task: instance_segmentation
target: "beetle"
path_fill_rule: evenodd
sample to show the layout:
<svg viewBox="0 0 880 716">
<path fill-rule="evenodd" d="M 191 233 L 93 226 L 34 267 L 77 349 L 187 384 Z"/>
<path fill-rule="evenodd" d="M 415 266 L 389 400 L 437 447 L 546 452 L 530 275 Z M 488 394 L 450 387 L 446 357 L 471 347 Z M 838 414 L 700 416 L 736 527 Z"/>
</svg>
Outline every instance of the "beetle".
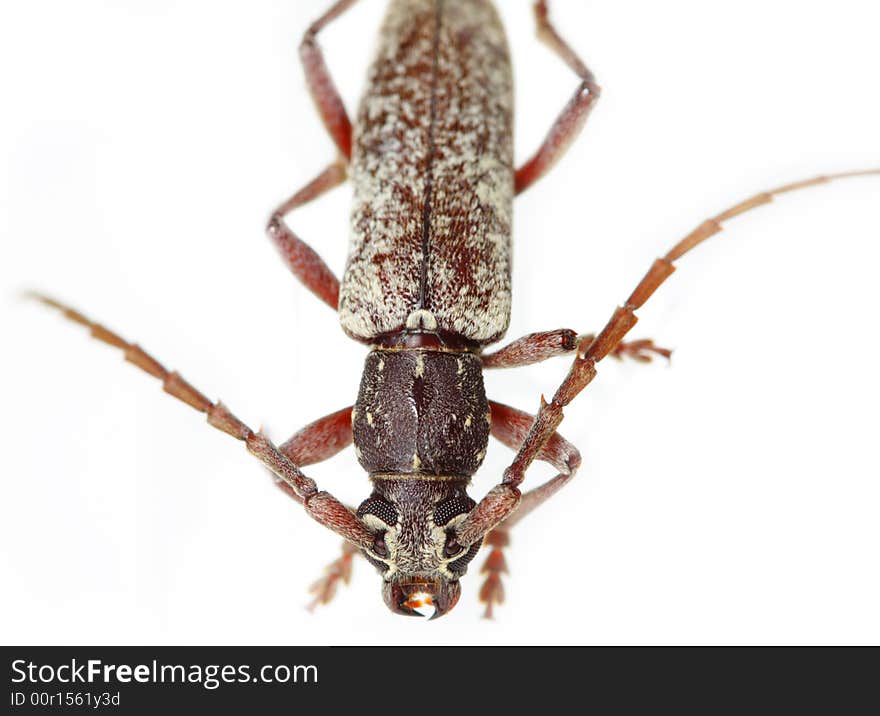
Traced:
<svg viewBox="0 0 880 716">
<path fill-rule="evenodd" d="M 591 73 L 550 22 L 546 1 L 534 4 L 539 36 L 578 77 L 574 93 L 536 152 L 517 169 L 512 156 L 512 81 L 506 39 L 494 9 L 488 0 L 392 0 L 359 112 L 352 123 L 337 93 L 318 44 L 319 33 L 355 2 L 340 0 L 308 29 L 300 49 L 309 89 L 341 157 L 271 214 L 266 230 L 294 275 L 324 302 L 338 311 L 344 333 L 370 347 L 356 403 L 319 419 L 277 447 L 136 345 L 46 295 L 37 298 L 87 327 L 95 337 L 122 350 L 127 360 L 162 381 L 165 391 L 207 415 L 210 424 L 240 440 L 275 474 L 280 488 L 303 505 L 313 518 L 344 538 L 347 546 L 318 588 L 317 601 L 327 602 L 357 550 L 381 572 L 384 602 L 395 613 L 416 616 L 425 605 L 433 608 L 435 618 L 449 612 L 459 600 L 461 578 L 485 541 L 491 548 L 481 595 L 488 616 L 503 597 L 501 581 L 509 529 L 571 480 L 581 462 L 577 449 L 557 433 L 565 406 L 594 379 L 596 364 L 609 355 L 645 360 L 669 352 L 650 341 L 622 341 L 636 321 L 635 312 L 674 270 L 674 261 L 717 232 L 723 223 L 786 192 L 865 172 L 823 176 L 762 192 L 705 221 L 655 263 L 602 330 L 594 335 L 561 328 L 530 334 L 488 354 L 485 348 L 503 338 L 510 316 L 510 232 L 513 198 L 544 176 L 578 134 L 601 92 Z M 349 258 L 341 281 L 287 223 L 288 214 L 349 178 L 355 190 Z M 542 400 L 536 416 L 486 398 L 481 370 L 529 365 L 559 355 L 574 355 L 572 368 L 549 402 Z M 320 489 L 300 468 L 327 459 L 352 444 L 371 481 L 373 493 L 355 509 Z M 468 484 L 484 458 L 490 434 L 518 452 L 499 484 L 478 502 L 467 494 Z M 525 494 L 519 488 L 535 459 L 551 463 L 559 474 Z"/>
</svg>

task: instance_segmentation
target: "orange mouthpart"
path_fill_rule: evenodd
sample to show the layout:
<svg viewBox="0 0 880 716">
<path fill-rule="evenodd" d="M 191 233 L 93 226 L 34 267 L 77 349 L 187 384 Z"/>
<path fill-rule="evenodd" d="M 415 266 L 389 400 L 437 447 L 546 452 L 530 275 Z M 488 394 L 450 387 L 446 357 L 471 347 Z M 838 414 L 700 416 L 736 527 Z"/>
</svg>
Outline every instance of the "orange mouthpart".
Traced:
<svg viewBox="0 0 880 716">
<path fill-rule="evenodd" d="M 415 609 L 424 606 L 433 606 L 433 601 L 431 596 L 427 595 L 419 595 L 411 595 L 409 599 L 401 605 L 404 607 L 411 609 Z"/>
</svg>

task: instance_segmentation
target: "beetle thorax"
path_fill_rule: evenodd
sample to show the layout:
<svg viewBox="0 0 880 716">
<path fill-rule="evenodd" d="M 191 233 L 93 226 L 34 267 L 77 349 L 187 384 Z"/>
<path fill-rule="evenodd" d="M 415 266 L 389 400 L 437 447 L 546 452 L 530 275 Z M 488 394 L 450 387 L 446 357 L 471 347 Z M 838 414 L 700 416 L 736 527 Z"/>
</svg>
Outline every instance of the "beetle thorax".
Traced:
<svg viewBox="0 0 880 716">
<path fill-rule="evenodd" d="M 488 442 L 490 414 L 483 384 L 481 362 L 478 356 L 466 352 L 419 349 L 374 350 L 367 357 L 358 397 L 352 416 L 353 439 L 360 464 L 373 476 L 415 476 L 430 480 L 466 479 L 475 473 L 483 460 Z"/>
</svg>

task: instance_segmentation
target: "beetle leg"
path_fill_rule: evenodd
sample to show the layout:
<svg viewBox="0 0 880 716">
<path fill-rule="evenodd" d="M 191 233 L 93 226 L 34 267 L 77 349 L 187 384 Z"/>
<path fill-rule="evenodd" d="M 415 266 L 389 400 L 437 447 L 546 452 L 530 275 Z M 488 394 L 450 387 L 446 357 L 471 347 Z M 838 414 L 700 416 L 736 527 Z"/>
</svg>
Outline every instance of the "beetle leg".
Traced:
<svg viewBox="0 0 880 716">
<path fill-rule="evenodd" d="M 311 247 L 296 236 L 284 220 L 286 214 L 322 195 L 327 191 L 341 184 L 346 179 L 346 167 L 340 160 L 332 164 L 314 179 L 275 210 L 268 221 L 266 231 L 294 275 L 313 293 L 335 310 L 338 303 L 339 281 L 323 260 Z"/>
<path fill-rule="evenodd" d="M 323 417 L 304 427 L 279 446 L 278 450 L 293 462 L 301 467 L 322 462 L 332 457 L 350 445 L 353 440 L 351 422 L 352 406 L 343 409 Z M 311 612 L 319 605 L 327 605 L 335 595 L 340 582 L 347 585 L 350 580 L 353 556 L 358 553 L 356 548 L 348 542 L 343 542 L 341 555 L 325 568 L 323 576 L 310 586 L 309 591 L 314 597 L 307 607 Z M 303 502 L 293 489 L 285 482 L 276 478 L 275 482 L 279 488 L 298 502 Z"/>
<path fill-rule="evenodd" d="M 545 175 L 562 156 L 580 132 L 593 106 L 600 95 L 600 89 L 591 73 L 575 52 L 558 33 L 550 20 L 546 0 L 539 0 L 534 6 L 537 34 L 540 40 L 546 44 L 577 74 L 581 81 L 573 96 L 563 109 L 534 155 L 515 171 L 515 193 L 519 194 Z"/>
<path fill-rule="evenodd" d="M 351 123 L 324 61 L 322 52 L 317 43 L 317 35 L 326 26 L 354 4 L 357 0 L 339 0 L 308 28 L 298 49 L 309 89 L 326 129 L 344 158 L 333 163 L 320 175 L 276 209 L 268 222 L 267 231 L 294 274 L 310 290 L 335 310 L 338 302 L 339 281 L 315 251 L 292 232 L 284 221 L 284 216 L 296 208 L 316 198 L 345 181 L 347 162 L 351 155 Z"/>
<path fill-rule="evenodd" d="M 301 467 L 322 462 L 334 456 L 352 443 L 351 412 L 351 406 L 321 418 L 303 428 L 278 447 L 279 451 L 290 460 Z M 276 477 L 276 485 L 296 501 L 302 501 L 293 489 L 285 482 Z"/>
<path fill-rule="evenodd" d="M 483 368 L 506 368 L 526 366 L 543 361 L 556 356 L 569 354 L 578 347 L 578 336 L 575 331 L 568 329 L 560 329 L 551 331 L 532 333 L 522 337 L 494 352 L 481 356 Z"/>
<path fill-rule="evenodd" d="M 505 470 L 502 482 L 494 487 L 457 528 L 457 540 L 462 545 L 471 545 L 510 516 L 525 499 L 518 489 L 530 464 L 541 455 L 544 446 L 553 436 L 563 417 L 563 410 L 596 376 L 596 364 L 611 353 L 638 320 L 635 313 L 676 269 L 674 262 L 704 241 L 722 231 L 723 224 L 733 218 L 772 201 L 775 196 L 849 177 L 880 175 L 880 169 L 833 174 L 791 183 L 755 195 L 706 220 L 680 241 L 666 254 L 655 261 L 622 306 L 617 308 L 606 325 L 585 349 L 580 349 L 567 375 L 548 404 L 542 396 L 539 410 L 511 465 Z"/>
<path fill-rule="evenodd" d="M 358 553 L 357 549 L 347 541 L 342 543 L 342 554 L 333 562 L 325 568 L 324 576 L 312 584 L 308 591 L 315 596 L 307 607 L 312 612 L 317 606 L 328 604 L 334 597 L 340 582 L 347 585 L 350 581 L 353 559 Z"/>
<path fill-rule="evenodd" d="M 520 338 L 492 353 L 482 356 L 483 368 L 506 368 L 526 366 L 557 356 L 569 354 L 579 349 L 583 350 L 595 337 L 595 333 L 579 336 L 571 329 L 559 329 L 552 331 L 533 333 Z M 611 356 L 620 359 L 628 357 L 640 362 L 651 362 L 653 353 L 668 358 L 672 355 L 670 350 L 656 346 L 652 340 L 641 339 L 635 341 L 617 344 Z"/>
<path fill-rule="evenodd" d="M 523 495 L 517 511 L 487 535 L 484 543 L 493 547 L 480 572 L 487 575 L 479 593 L 480 601 L 486 604 L 484 618 L 492 618 L 494 605 L 503 603 L 504 593 L 501 575 L 508 572 L 503 550 L 509 543 L 509 530 L 519 521 L 551 497 L 573 477 L 581 462 L 580 451 L 555 431 L 541 448 L 538 458 L 553 465 L 560 473 L 540 486 Z M 529 413 L 489 400 L 491 415 L 491 435 L 507 446 L 516 451 L 527 437 L 533 418 Z"/>
<path fill-rule="evenodd" d="M 673 350 L 657 346 L 652 339 L 639 339 L 631 341 L 621 342 L 611 351 L 610 356 L 618 360 L 629 358 L 640 363 L 650 363 L 656 355 L 670 361 Z M 584 351 L 595 338 L 595 334 L 578 335 L 578 351 Z"/>
<path fill-rule="evenodd" d="M 342 14 L 354 4 L 357 0 L 338 0 L 319 18 L 307 30 L 299 47 L 299 53 L 310 92 L 327 131 L 342 154 L 346 159 L 350 159 L 352 142 L 351 138 L 352 127 L 343 102 L 334 83 L 324 60 L 322 52 L 317 42 L 317 35 L 323 28 Z"/>
<path fill-rule="evenodd" d="M 373 542 L 373 535 L 356 517 L 352 511 L 327 492 L 319 491 L 315 482 L 308 477 L 261 432 L 255 432 L 231 413 L 221 402 L 214 403 L 175 372 L 170 371 L 136 344 L 130 343 L 112 331 L 92 321 L 77 311 L 44 295 L 32 293 L 27 296 L 62 312 L 64 317 L 89 329 L 93 337 L 123 351 L 125 359 L 162 382 L 163 390 L 198 411 L 206 414 L 208 422 L 211 426 L 245 443 L 248 450 L 285 483 L 304 506 L 309 515 L 323 525 L 359 547 L 370 547 Z"/>
<path fill-rule="evenodd" d="M 507 530 L 501 526 L 490 531 L 483 543 L 491 547 L 490 553 L 479 572 L 486 575 L 479 592 L 479 600 L 486 605 L 483 616 L 486 619 L 492 619 L 494 615 L 494 606 L 504 604 L 504 586 L 501 575 L 508 573 L 507 566 L 503 551 L 509 544 L 509 536 Z"/>
</svg>

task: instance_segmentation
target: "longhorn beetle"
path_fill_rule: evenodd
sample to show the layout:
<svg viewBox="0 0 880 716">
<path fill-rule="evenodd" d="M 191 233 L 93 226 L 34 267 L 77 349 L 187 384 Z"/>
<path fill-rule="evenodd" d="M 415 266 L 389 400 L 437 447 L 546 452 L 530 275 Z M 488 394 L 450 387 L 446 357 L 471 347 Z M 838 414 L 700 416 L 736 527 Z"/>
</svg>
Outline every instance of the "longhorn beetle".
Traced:
<svg viewBox="0 0 880 716">
<path fill-rule="evenodd" d="M 513 198 L 545 175 L 580 131 L 601 92 L 592 74 L 550 22 L 546 0 L 534 3 L 538 36 L 576 75 L 577 88 L 533 156 L 515 167 L 512 148 L 512 76 L 504 31 L 490 0 L 391 0 L 359 110 L 351 123 L 325 64 L 317 39 L 322 29 L 346 11 L 356 0 L 339 0 L 307 30 L 299 49 L 308 85 L 323 122 L 339 152 L 339 158 L 271 214 L 266 231 L 290 269 L 306 287 L 337 312 L 346 335 L 370 347 L 356 403 L 319 419 L 277 446 L 135 345 L 71 308 L 39 293 L 32 296 L 90 329 L 92 336 L 122 350 L 126 359 L 162 382 L 163 390 L 206 415 L 210 425 L 240 440 L 275 476 L 278 486 L 320 523 L 345 539 L 344 552 L 316 586 L 316 602 L 328 602 L 340 580 L 347 580 L 352 558 L 359 551 L 382 575 L 384 603 L 396 614 L 417 615 L 430 606 L 437 618 L 453 608 L 460 597 L 460 579 L 484 543 L 491 546 L 480 596 L 488 617 L 503 598 L 501 578 L 509 530 L 572 479 L 581 461 L 577 449 L 556 432 L 566 407 L 596 376 L 596 364 L 608 355 L 644 361 L 670 353 L 649 340 L 622 341 L 637 321 L 635 313 L 673 272 L 677 259 L 721 230 L 724 223 L 783 194 L 839 178 L 880 173 L 876 170 L 822 176 L 759 193 L 704 221 L 655 262 L 598 335 L 560 329 L 530 334 L 488 354 L 483 349 L 501 339 L 509 324 L 511 297 L 510 230 Z M 341 281 L 285 221 L 292 211 L 348 179 L 355 185 L 350 253 Z M 536 416 L 486 398 L 482 370 L 530 365 L 558 355 L 574 356 L 571 369 L 549 402 L 542 399 Z M 351 444 L 372 483 L 372 494 L 357 507 L 349 507 L 322 490 L 300 468 L 328 459 Z M 517 452 L 499 483 L 477 502 L 467 494 L 468 484 L 484 459 L 490 434 Z M 551 464 L 559 474 L 531 491 L 520 492 L 528 467 L 537 459 Z"/>
</svg>

